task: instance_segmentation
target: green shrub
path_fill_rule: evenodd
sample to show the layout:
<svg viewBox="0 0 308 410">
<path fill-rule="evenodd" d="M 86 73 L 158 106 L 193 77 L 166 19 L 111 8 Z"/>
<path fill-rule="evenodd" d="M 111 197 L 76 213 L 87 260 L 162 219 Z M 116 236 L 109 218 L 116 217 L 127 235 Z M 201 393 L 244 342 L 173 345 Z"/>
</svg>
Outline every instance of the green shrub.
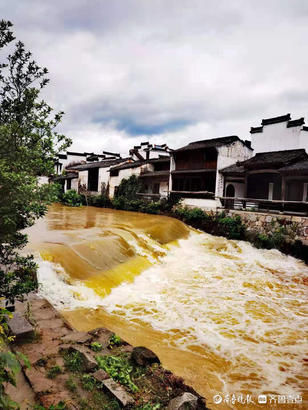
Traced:
<svg viewBox="0 0 308 410">
<path fill-rule="evenodd" d="M 124 197 L 127 200 L 133 200 L 137 198 L 137 193 L 141 191 L 142 189 L 142 184 L 139 179 L 134 175 L 133 175 L 127 179 L 123 179 L 118 187 L 116 194 L 116 198 L 120 197 Z"/>
<path fill-rule="evenodd" d="M 36 410 L 67 410 L 68 408 L 65 402 L 61 401 L 56 404 L 57 405 L 52 405 L 48 407 L 48 409 L 40 405 L 34 405 L 33 409 Z"/>
<path fill-rule="evenodd" d="M 126 357 L 120 356 L 96 356 L 97 364 L 98 362 L 99 367 L 107 372 L 111 378 L 123 385 L 127 387 L 133 392 L 137 392 L 138 388 L 131 379 L 131 375 L 133 368 L 129 361 Z"/>
<path fill-rule="evenodd" d="M 242 239 L 244 238 L 245 230 L 246 230 L 245 226 L 242 222 L 240 216 L 237 215 L 233 217 L 227 216 L 223 213 L 217 216 L 219 233 L 229 239 Z"/>
<path fill-rule="evenodd" d="M 156 201 L 146 202 L 147 201 L 142 201 L 142 203 L 139 208 L 141 212 L 145 213 L 154 214 L 159 214 L 160 212 L 161 206 L 160 202 Z"/>
<path fill-rule="evenodd" d="M 94 352 L 98 352 L 102 350 L 102 346 L 103 347 L 101 343 L 97 342 L 92 342 L 90 348 L 91 346 L 91 348 Z"/>
<path fill-rule="evenodd" d="M 143 405 L 137 407 L 136 410 L 157 410 L 161 409 L 161 404 L 158 403 L 154 404 L 150 403 L 147 403 Z M 188 410 L 190 408 L 188 407 L 187 407 Z M 189 404 L 187 405 L 189 406 Z"/>
<path fill-rule="evenodd" d="M 115 334 L 114 334 L 110 337 L 109 342 L 109 346 L 113 347 L 114 346 L 120 346 L 122 343 L 122 339 L 118 336 Z"/>
<path fill-rule="evenodd" d="M 74 190 L 68 190 L 67 192 L 63 194 L 62 198 L 62 202 L 66 205 L 74 207 L 78 207 L 82 206 L 82 197 Z"/>
<path fill-rule="evenodd" d="M 88 374 L 84 374 L 81 379 L 83 389 L 87 391 L 93 391 L 96 386 L 96 381 L 93 376 L 92 376 Z"/>
<path fill-rule="evenodd" d="M 76 351 L 77 352 L 72 352 L 64 351 L 63 355 L 65 366 L 67 369 L 73 372 L 80 372 L 83 370 L 84 366 L 84 360 L 80 352 Z"/>
<path fill-rule="evenodd" d="M 271 249 L 275 246 L 271 237 L 265 234 L 257 234 L 254 243 L 254 245 L 259 248 L 267 249 Z"/>
<path fill-rule="evenodd" d="M 72 378 L 73 377 L 69 377 L 69 379 L 65 381 L 65 386 L 69 391 L 74 392 L 77 390 L 77 385 Z"/>
<path fill-rule="evenodd" d="M 125 209 L 125 201 L 126 201 L 124 197 L 115 197 L 112 201 L 112 206 L 116 209 Z"/>
<path fill-rule="evenodd" d="M 58 375 L 62 373 L 62 370 L 60 366 L 56 365 L 57 366 L 54 366 L 48 370 L 47 375 L 48 378 L 53 379 L 57 377 Z"/>
</svg>

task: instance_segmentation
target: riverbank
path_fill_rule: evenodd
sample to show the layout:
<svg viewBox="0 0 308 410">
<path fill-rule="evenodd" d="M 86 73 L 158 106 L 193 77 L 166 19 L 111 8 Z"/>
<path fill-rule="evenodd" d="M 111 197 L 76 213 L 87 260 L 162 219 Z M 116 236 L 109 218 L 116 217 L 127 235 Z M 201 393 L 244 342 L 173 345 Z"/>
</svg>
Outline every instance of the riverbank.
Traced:
<svg viewBox="0 0 308 410">
<path fill-rule="evenodd" d="M 181 379 L 162 367 L 158 357 L 152 352 L 145 348 L 135 348 L 104 327 L 86 332 L 79 332 L 73 329 L 65 319 L 44 299 L 33 294 L 27 303 L 17 303 L 17 314 L 25 315 L 35 327 L 35 337 L 31 339 L 20 340 L 12 347 L 28 357 L 31 367 L 23 367 L 23 372 L 30 385 L 36 400 L 42 407 L 22 407 L 26 408 L 49 409 L 114 410 L 126 408 L 139 410 L 178 409 L 178 403 L 191 403 L 193 409 L 206 410 L 205 400 Z"/>
<path fill-rule="evenodd" d="M 69 322 L 73 328 L 86 332 L 101 326 L 106 327 L 134 346 L 145 346 L 157 354 L 165 367 L 181 377 L 200 394 L 208 399 L 208 407 L 221 409 L 222 404 L 214 405 L 212 399 L 215 394 L 239 393 L 256 396 L 260 393 L 269 392 L 294 394 L 303 391 L 304 366 L 304 341 L 307 324 L 304 319 L 307 267 L 302 262 L 284 255 L 277 251 L 256 249 L 244 241 L 230 240 L 192 229 L 177 219 L 164 216 L 94 207 L 67 207 L 56 204 L 49 208 L 49 213 L 28 231 L 29 241 L 28 251 L 34 253 L 38 266 L 39 291 Z"/>
</svg>

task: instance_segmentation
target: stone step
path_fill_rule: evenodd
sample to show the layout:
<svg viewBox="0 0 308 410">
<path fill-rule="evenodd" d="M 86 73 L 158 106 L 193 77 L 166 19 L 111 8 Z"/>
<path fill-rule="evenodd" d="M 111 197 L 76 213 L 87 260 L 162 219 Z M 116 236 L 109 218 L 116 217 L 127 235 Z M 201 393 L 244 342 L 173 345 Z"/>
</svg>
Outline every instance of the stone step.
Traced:
<svg viewBox="0 0 308 410">
<path fill-rule="evenodd" d="M 102 382 L 102 383 L 107 390 L 117 399 L 124 408 L 135 403 L 133 397 L 128 394 L 124 388 L 113 380 L 111 379 L 107 379 Z"/>
<path fill-rule="evenodd" d="M 15 341 L 18 342 L 22 342 L 23 340 L 27 340 L 32 337 L 34 337 L 34 327 L 30 324 L 26 318 L 19 313 L 15 313 L 13 317 L 12 318 L 8 320 L 8 325 L 10 332 L 14 337 L 15 335 Z"/>
</svg>

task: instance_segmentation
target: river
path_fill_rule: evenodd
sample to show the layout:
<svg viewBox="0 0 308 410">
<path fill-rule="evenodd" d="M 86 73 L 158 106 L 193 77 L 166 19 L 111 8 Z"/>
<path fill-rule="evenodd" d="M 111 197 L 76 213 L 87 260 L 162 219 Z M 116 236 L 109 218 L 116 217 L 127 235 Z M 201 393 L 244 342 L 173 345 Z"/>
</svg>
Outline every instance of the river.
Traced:
<svg viewBox="0 0 308 410">
<path fill-rule="evenodd" d="M 232 241 L 193 230 L 178 220 L 168 217 L 89 207 L 71 208 L 56 204 L 50 207 L 48 214 L 28 230 L 29 240 L 28 249 L 35 253 L 39 266 L 40 294 L 48 299 L 77 330 L 87 330 L 102 326 L 109 328 L 134 345 L 145 345 L 157 353 L 165 367 L 173 371 L 207 398 L 208 406 L 213 409 L 236 408 L 274 408 L 272 404 L 257 404 L 258 394 L 295 395 L 307 393 L 307 342 L 308 326 L 307 289 L 308 267 L 302 262 L 277 251 L 259 250 L 242 241 Z M 255 404 L 232 404 L 232 398 L 238 398 L 251 396 Z M 222 404 L 214 404 L 212 398 L 219 393 L 223 400 Z M 301 408 L 297 405 L 280 404 L 278 409 Z"/>
</svg>

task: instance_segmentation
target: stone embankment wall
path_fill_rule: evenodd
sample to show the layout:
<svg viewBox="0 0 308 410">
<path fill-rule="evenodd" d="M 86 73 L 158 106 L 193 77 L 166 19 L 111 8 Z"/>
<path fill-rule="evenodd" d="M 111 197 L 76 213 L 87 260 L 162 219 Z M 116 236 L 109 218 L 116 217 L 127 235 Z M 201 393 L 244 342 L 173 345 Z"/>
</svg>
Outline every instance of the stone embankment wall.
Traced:
<svg viewBox="0 0 308 410">
<path fill-rule="evenodd" d="M 258 212 L 252 212 L 235 210 L 231 210 L 227 212 L 231 216 L 239 215 L 247 227 L 248 230 L 255 230 L 259 233 L 267 235 L 280 230 L 283 229 L 285 234 L 288 236 L 291 241 L 296 240 L 301 240 L 306 245 L 308 245 L 308 217 L 300 216 L 271 214 Z"/>
</svg>

